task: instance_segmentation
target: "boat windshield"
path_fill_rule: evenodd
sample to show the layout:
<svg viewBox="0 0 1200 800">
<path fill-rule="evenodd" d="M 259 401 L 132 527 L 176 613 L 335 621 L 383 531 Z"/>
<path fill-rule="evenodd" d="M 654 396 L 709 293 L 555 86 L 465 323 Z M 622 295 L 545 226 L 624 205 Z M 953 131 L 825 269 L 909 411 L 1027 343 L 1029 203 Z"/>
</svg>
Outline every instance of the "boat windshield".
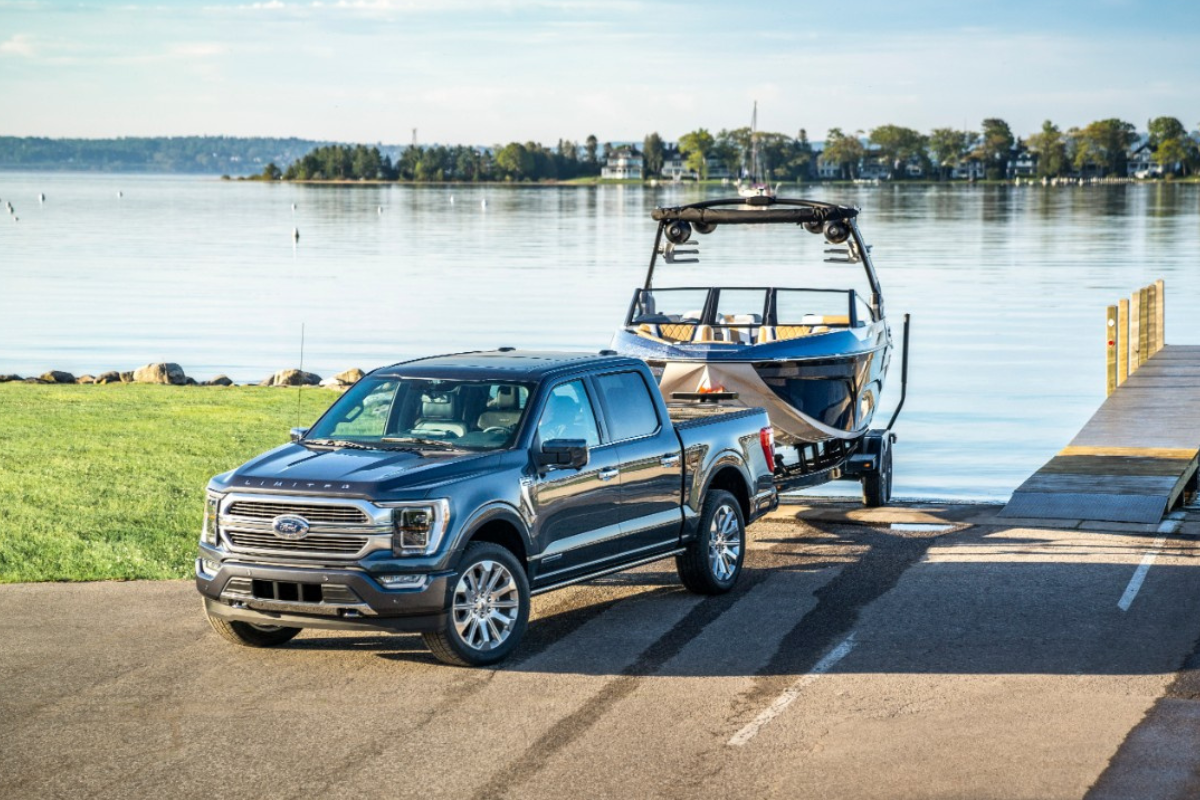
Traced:
<svg viewBox="0 0 1200 800">
<path fill-rule="evenodd" d="M 530 394 L 530 385 L 502 380 L 469 381 L 383 376 L 371 376 L 359 382 L 334 404 L 301 441 L 304 445 L 380 449 L 496 450 L 511 447 L 521 426 Z"/>
<path fill-rule="evenodd" d="M 635 294 L 627 324 L 632 331 L 642 336 L 674 342 L 724 342 L 732 344 L 762 343 L 863 326 L 873 321 L 872 308 L 852 289 L 786 289 L 749 287 L 639 289 Z"/>
</svg>

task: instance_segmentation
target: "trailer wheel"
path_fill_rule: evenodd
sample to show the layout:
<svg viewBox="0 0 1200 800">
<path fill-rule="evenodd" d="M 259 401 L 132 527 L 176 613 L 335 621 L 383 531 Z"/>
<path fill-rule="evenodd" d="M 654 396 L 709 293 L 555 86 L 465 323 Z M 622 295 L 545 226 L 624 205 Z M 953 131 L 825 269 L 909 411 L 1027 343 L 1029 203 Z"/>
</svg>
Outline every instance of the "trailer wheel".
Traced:
<svg viewBox="0 0 1200 800">
<path fill-rule="evenodd" d="M 890 501 L 892 493 L 893 467 L 892 450 L 889 437 L 885 434 L 879 441 L 879 455 L 877 461 L 877 468 L 865 473 L 861 479 L 863 502 L 866 507 L 877 507 L 887 505 Z"/>
</svg>

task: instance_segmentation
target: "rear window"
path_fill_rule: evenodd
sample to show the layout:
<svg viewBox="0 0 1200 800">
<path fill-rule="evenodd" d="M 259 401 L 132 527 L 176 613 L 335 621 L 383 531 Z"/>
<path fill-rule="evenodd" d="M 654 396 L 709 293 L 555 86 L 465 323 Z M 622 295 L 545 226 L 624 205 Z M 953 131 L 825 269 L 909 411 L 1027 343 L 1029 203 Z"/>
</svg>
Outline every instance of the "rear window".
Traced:
<svg viewBox="0 0 1200 800">
<path fill-rule="evenodd" d="M 654 403 L 642 376 L 636 372 L 621 372 L 599 376 L 596 381 L 608 412 L 612 440 L 630 439 L 650 435 L 657 431 L 660 424 Z"/>
</svg>

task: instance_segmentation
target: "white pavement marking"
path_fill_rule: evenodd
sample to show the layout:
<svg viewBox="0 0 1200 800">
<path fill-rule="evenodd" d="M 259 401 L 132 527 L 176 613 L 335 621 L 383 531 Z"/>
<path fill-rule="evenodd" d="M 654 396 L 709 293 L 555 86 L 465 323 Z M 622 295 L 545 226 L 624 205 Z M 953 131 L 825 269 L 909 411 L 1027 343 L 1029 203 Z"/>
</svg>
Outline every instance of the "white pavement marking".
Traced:
<svg viewBox="0 0 1200 800">
<path fill-rule="evenodd" d="M 1154 562 L 1160 548 L 1164 545 L 1167 535 L 1173 532 L 1179 525 L 1178 521 L 1166 520 L 1159 526 L 1160 536 L 1154 542 L 1151 550 L 1144 555 L 1140 564 L 1131 578 L 1118 604 L 1119 608 L 1123 611 L 1128 611 L 1143 583 L 1149 569 Z M 1167 530 L 1163 530 L 1169 526 L 1174 526 Z"/>
<path fill-rule="evenodd" d="M 801 677 L 786 690 L 766 709 L 727 742 L 727 746 L 740 747 L 746 744 L 767 724 L 786 709 L 799 695 L 802 690 L 827 672 L 848 654 L 855 647 L 854 634 L 852 633 L 818 662 L 810 672 Z"/>
</svg>

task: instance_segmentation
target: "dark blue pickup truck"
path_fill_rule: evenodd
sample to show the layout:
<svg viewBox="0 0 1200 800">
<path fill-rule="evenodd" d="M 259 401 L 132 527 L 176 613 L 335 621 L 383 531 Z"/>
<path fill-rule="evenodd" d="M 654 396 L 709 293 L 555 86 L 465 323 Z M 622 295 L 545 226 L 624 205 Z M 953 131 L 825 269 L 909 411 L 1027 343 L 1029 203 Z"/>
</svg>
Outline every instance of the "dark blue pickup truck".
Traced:
<svg viewBox="0 0 1200 800">
<path fill-rule="evenodd" d="M 309 429 L 294 429 L 292 441 L 210 481 L 196 573 L 207 616 L 215 631 L 234 643 L 262 647 L 281 645 L 307 627 L 420 633 L 437 658 L 459 666 L 497 663 L 516 648 L 529 619 L 531 595 L 673 556 L 684 586 L 699 593 L 722 593 L 734 587 L 744 561 L 746 524 L 776 506 L 771 425 L 761 408 L 705 415 L 675 424 L 645 363 L 625 356 L 502 350 L 417 359 L 374 370 L 348 391 Z"/>
</svg>

